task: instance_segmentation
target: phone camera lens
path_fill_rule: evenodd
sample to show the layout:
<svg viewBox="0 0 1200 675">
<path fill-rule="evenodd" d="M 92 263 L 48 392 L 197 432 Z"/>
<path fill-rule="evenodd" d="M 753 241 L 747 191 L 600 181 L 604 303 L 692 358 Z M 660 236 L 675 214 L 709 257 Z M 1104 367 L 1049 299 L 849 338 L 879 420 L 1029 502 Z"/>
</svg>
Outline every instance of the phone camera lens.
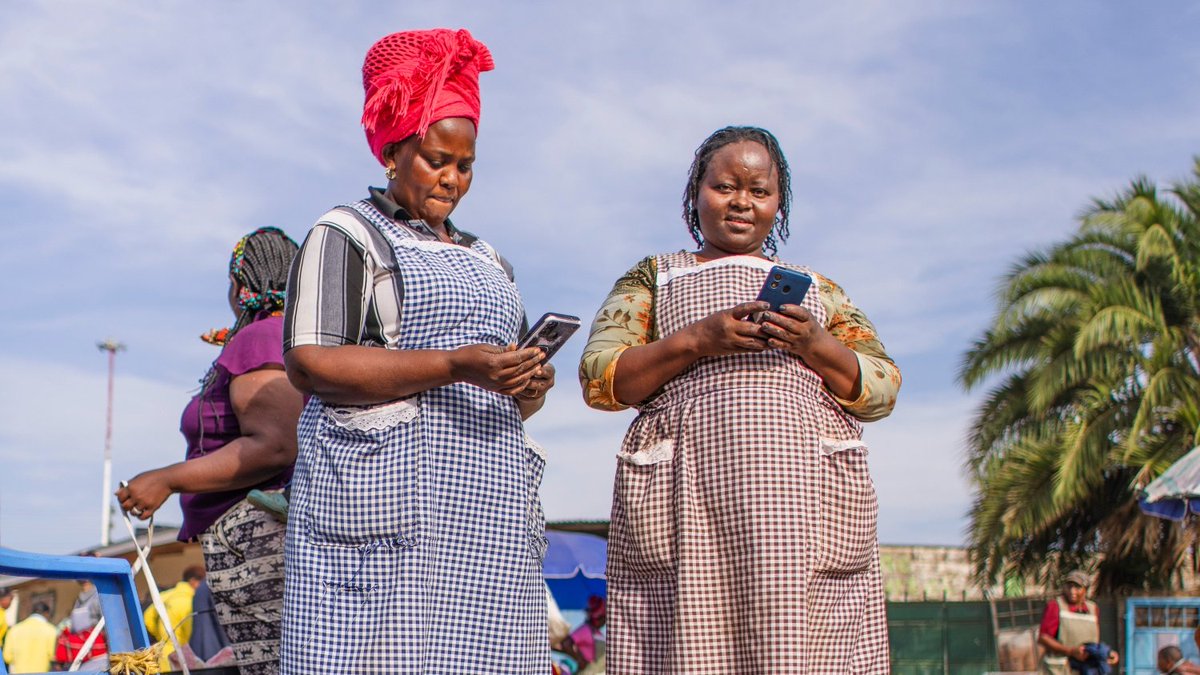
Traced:
<svg viewBox="0 0 1200 675">
<path fill-rule="evenodd" d="M 783 291 L 785 294 L 791 292 L 791 288 L 788 284 L 783 287 Z"/>
<path fill-rule="evenodd" d="M 774 279 L 777 281 L 781 279 L 782 279 L 782 275 L 778 273 L 774 274 Z"/>
</svg>

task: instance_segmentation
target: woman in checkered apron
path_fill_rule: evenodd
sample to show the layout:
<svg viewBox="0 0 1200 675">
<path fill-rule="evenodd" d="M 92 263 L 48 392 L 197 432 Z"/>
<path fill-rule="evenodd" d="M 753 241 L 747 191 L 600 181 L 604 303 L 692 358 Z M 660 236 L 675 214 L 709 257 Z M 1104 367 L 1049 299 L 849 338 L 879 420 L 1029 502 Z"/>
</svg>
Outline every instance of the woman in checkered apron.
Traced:
<svg viewBox="0 0 1200 675">
<path fill-rule="evenodd" d="M 700 250 L 647 257 L 619 280 L 595 319 L 580 371 L 588 404 L 601 409 L 639 408 L 618 456 L 609 545 L 608 672 L 614 674 L 790 673 L 842 675 L 889 672 L 886 620 L 876 538 L 877 505 L 859 422 L 886 417 L 893 407 L 901 378 L 870 323 L 834 283 L 806 269 L 767 258 L 786 237 L 791 188 L 787 164 L 773 135 L 755 127 L 731 127 L 716 132 L 696 151 L 683 212 Z M 801 304 L 765 313 L 760 324 L 746 319 L 768 307 L 754 299 L 774 263 L 808 272 L 815 282 Z"/>
<path fill-rule="evenodd" d="M 363 69 L 367 96 L 364 117 L 369 142 L 389 181 L 386 189 L 371 188 L 369 198 L 330 210 L 312 228 L 292 269 L 284 335 L 288 373 L 300 388 L 313 394 L 298 425 L 300 443 L 288 523 L 282 673 L 440 673 L 454 671 L 543 675 L 550 669 L 545 594 L 540 567 L 546 544 L 538 492 L 543 460 L 524 435 L 522 421 L 541 407 L 554 375 L 538 349 L 515 350 L 525 314 L 508 265 L 487 243 L 455 227 L 447 218 L 470 186 L 479 112 L 478 73 L 493 68 L 489 51 L 466 31 L 436 30 L 390 34 L 370 49 Z"/>
</svg>

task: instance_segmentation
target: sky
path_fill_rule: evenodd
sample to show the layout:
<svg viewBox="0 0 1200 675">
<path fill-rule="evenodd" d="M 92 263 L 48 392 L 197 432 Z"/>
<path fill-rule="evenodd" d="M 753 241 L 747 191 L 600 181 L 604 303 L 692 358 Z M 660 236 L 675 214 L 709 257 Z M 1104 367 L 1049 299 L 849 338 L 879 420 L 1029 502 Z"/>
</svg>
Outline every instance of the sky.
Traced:
<svg viewBox="0 0 1200 675">
<path fill-rule="evenodd" d="M 92 1 L 0 3 L 0 188 L 5 246 L 0 247 L 0 545 L 56 554 L 97 545 L 100 533 L 107 363 L 95 343 L 111 336 L 128 347 L 117 355 L 114 402 L 114 481 L 183 458 L 178 416 L 217 352 L 196 336 L 231 321 L 226 299 L 228 256 L 236 239 L 259 226 L 278 225 L 299 241 L 322 212 L 386 182 L 360 130 L 362 57 L 386 33 L 413 28 L 466 27 L 492 50 L 497 67 L 481 77 L 483 109 L 473 187 L 454 214 L 456 224 L 489 240 L 513 263 L 529 316 L 555 310 L 591 319 L 616 278 L 643 256 L 693 246 L 678 212 L 692 153 L 709 133 L 728 124 L 762 125 L 778 137 L 793 170 L 792 236 L 779 255 L 835 279 L 870 317 L 905 377 L 895 414 L 866 428 L 883 544 L 962 544 L 972 495 L 962 468 L 965 435 L 982 393 L 964 392 L 954 379 L 960 360 L 994 312 L 996 285 L 1022 254 L 1067 237 L 1091 198 L 1111 196 L 1139 174 L 1165 184 L 1187 176 L 1200 149 L 1200 6 L 1182 2 L 751 2 L 457 3 Z M 542 493 L 548 519 L 606 519 L 618 444 L 634 413 L 603 413 L 584 407 L 574 372 L 584 339 L 580 336 L 557 356 L 558 386 L 528 429 L 550 452 Z M 172 497 L 158 522 L 179 523 L 177 500 Z"/>
</svg>

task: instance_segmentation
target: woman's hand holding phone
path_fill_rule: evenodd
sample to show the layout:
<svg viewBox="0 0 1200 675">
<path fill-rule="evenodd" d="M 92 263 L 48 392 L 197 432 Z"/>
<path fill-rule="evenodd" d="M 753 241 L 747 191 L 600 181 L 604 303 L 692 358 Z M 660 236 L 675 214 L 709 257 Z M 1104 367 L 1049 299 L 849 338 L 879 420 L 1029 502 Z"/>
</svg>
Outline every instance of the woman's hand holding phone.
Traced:
<svg viewBox="0 0 1200 675">
<path fill-rule="evenodd" d="M 715 356 L 764 351 L 767 347 L 766 338 L 759 324 L 745 320 L 753 314 L 768 309 L 769 304 L 761 300 L 740 304 L 732 308 L 716 312 L 692 324 L 687 328 L 698 356 Z"/>
<path fill-rule="evenodd" d="M 466 382 L 497 393 L 513 395 L 524 390 L 534 377 L 545 357 L 544 351 L 535 347 L 519 349 L 514 345 L 503 347 L 487 344 L 465 345 L 452 351 L 450 357 L 452 377 L 457 381 Z"/>
<path fill-rule="evenodd" d="M 518 398 L 530 400 L 544 397 L 549 390 L 555 385 L 555 369 L 553 365 L 548 363 L 543 363 L 536 368 L 533 375 L 528 382 L 525 388 L 515 394 Z"/>
<path fill-rule="evenodd" d="M 547 362 L 543 362 L 534 369 L 533 375 L 522 389 L 510 394 L 514 397 L 523 420 L 527 420 L 543 407 L 547 393 L 555 385 L 555 369 L 553 365 Z M 536 349 L 544 354 L 540 348 L 534 347 Z M 514 344 L 511 349 L 518 349 Z"/>
<path fill-rule="evenodd" d="M 787 304 L 782 306 L 778 311 L 764 312 L 759 322 L 769 347 L 787 351 L 803 358 L 806 354 L 810 353 L 812 347 L 828 336 L 826 331 L 803 306 Z"/>
</svg>

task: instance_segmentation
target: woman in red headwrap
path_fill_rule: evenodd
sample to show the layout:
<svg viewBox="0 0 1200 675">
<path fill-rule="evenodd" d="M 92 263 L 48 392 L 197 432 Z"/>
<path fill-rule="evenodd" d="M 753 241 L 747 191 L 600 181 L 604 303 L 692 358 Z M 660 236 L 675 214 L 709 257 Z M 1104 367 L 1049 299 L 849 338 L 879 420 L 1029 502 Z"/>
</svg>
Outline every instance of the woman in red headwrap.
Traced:
<svg viewBox="0 0 1200 675">
<path fill-rule="evenodd" d="M 471 185 L 479 111 L 478 74 L 494 67 L 489 51 L 465 30 L 397 32 L 371 47 L 362 70 L 366 97 L 362 122 L 373 154 L 385 168 L 387 188 L 371 188 L 368 198 L 327 211 L 312 228 L 292 269 L 284 333 L 285 360 L 292 383 L 311 396 L 299 423 L 299 448 L 288 527 L 282 673 L 444 672 L 449 663 L 471 672 L 544 675 L 550 668 L 541 562 L 546 544 L 538 490 L 544 459 L 523 432 L 523 420 L 538 410 L 555 378 L 539 349 L 515 349 L 526 320 L 509 264 L 486 242 L 455 226 L 448 218 Z"/>
</svg>

